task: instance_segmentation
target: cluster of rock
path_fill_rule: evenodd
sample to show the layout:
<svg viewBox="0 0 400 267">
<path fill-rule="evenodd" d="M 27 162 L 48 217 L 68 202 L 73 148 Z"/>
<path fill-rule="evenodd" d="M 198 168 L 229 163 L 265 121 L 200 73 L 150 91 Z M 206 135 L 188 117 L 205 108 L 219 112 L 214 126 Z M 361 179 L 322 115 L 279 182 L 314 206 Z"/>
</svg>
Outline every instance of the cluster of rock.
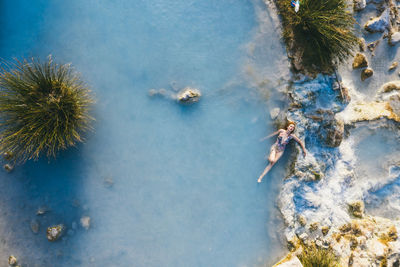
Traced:
<svg viewBox="0 0 400 267">
<path fill-rule="evenodd" d="M 347 109 L 342 113 L 338 115 L 346 124 L 351 124 L 355 122 L 367 121 L 371 121 L 383 118 L 389 119 L 400 123 L 400 80 L 386 83 L 379 89 L 376 95 L 374 100 L 369 102 L 361 102 L 351 103 Z"/>
<path fill-rule="evenodd" d="M 167 90 L 163 88 L 158 90 L 154 89 L 150 89 L 149 92 L 149 96 L 160 96 L 175 100 L 183 104 L 192 104 L 199 101 L 201 96 L 201 92 L 198 89 L 190 87 L 186 87 L 176 93 L 177 92 L 173 92 L 178 90 L 174 89 L 173 91 L 167 91 Z"/>
<path fill-rule="evenodd" d="M 296 256 L 301 252 L 304 245 L 312 245 L 333 251 L 339 258 L 341 266 L 396 266 L 400 261 L 400 242 L 397 238 L 397 233 L 400 229 L 400 221 L 393 221 L 382 218 L 366 216 L 364 212 L 363 193 L 377 186 L 372 181 L 361 189 L 355 185 L 353 148 L 351 142 L 347 141 L 346 126 L 356 127 L 355 123 L 363 119 L 367 120 L 385 117 L 389 119 L 397 120 L 400 109 L 399 82 L 386 83 L 378 92 L 376 102 L 387 108 L 378 115 L 371 116 L 366 110 L 354 111 L 358 114 L 366 114 L 370 116 L 350 116 L 349 110 L 354 110 L 353 102 L 349 102 L 348 90 L 333 76 L 326 76 L 320 75 L 315 79 L 311 79 L 304 76 L 294 82 L 289 94 L 291 101 L 287 114 L 288 119 L 297 123 L 298 135 L 305 139 L 309 152 L 304 159 L 299 152 L 290 168 L 289 174 L 284 181 L 278 200 L 278 204 L 286 225 L 285 235 L 291 252 L 278 266 L 302 266 Z M 392 169 L 392 180 L 400 176 L 395 165 Z"/>
<path fill-rule="evenodd" d="M 363 26 L 365 30 L 371 33 L 375 33 L 380 32 L 380 33 L 387 32 L 388 34 L 388 43 L 393 46 L 400 42 L 400 33 L 399 31 L 400 21 L 398 17 L 398 12 L 396 4 L 393 0 L 384 1 L 382 0 L 372 0 L 368 1 L 364 0 L 353 0 L 354 5 L 353 6 L 355 11 L 360 11 L 364 10 L 369 3 L 376 5 L 378 10 L 381 10 L 381 13 L 378 17 L 372 18 Z"/>
</svg>

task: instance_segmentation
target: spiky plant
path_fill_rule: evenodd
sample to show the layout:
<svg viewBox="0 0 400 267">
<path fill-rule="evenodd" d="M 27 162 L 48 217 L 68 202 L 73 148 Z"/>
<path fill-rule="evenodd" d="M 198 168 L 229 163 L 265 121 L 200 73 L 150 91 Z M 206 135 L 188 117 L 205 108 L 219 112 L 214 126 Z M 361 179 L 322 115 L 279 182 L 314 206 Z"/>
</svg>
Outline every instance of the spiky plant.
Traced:
<svg viewBox="0 0 400 267">
<path fill-rule="evenodd" d="M 90 123 L 93 119 L 89 114 L 89 108 L 93 101 L 89 90 L 69 64 L 61 65 L 54 62 L 50 55 L 47 61 L 43 62 L 35 59 L 3 64 L 0 75 L 0 153 L 11 153 L 15 162 L 24 162 L 30 159 L 38 159 L 41 154 L 45 154 L 48 158 L 55 157 L 58 151 L 82 141 L 82 133 L 90 129 Z"/>
<path fill-rule="evenodd" d="M 297 14 L 291 6 L 289 0 L 277 0 L 280 8 L 285 27 L 285 37 L 294 39 L 293 46 L 299 46 L 302 51 L 302 62 L 308 68 L 313 65 L 322 70 L 329 70 L 333 64 L 344 61 L 352 52 L 358 41 L 354 30 L 355 21 L 352 15 L 347 9 L 346 0 L 300 0 L 300 8 Z"/>
<path fill-rule="evenodd" d="M 304 267 L 338 267 L 339 265 L 336 257 L 331 250 L 319 248 L 314 245 L 308 247 L 304 246 L 303 245 L 303 250 L 302 252 L 298 257 L 300 261 Z"/>
</svg>

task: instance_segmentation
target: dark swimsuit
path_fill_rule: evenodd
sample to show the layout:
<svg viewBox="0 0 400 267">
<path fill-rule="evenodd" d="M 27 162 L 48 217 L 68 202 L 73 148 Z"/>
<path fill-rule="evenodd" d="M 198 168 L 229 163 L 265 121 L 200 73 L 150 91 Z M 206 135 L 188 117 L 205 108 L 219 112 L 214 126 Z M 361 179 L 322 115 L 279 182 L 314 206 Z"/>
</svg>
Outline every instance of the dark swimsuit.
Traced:
<svg viewBox="0 0 400 267">
<path fill-rule="evenodd" d="M 285 141 L 282 142 L 283 136 L 282 137 L 280 133 L 275 144 L 276 146 L 277 151 L 281 152 L 285 150 L 286 145 L 289 143 L 292 138 L 293 138 L 291 134 L 287 137 Z"/>
</svg>

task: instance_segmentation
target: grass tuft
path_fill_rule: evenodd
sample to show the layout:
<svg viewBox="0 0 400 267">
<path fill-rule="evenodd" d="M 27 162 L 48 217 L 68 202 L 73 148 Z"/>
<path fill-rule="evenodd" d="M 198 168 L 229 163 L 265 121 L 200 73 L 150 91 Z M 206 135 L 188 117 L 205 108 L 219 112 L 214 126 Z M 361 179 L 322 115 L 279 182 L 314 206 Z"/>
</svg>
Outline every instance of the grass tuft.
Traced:
<svg viewBox="0 0 400 267">
<path fill-rule="evenodd" d="M 45 63 L 35 59 L 18 61 L 11 63 L 4 63 L 0 75 L 0 154 L 9 153 L 13 155 L 13 161 L 21 163 L 31 159 L 37 160 L 41 154 L 45 154 L 48 158 L 55 157 L 58 151 L 74 145 L 83 141 L 82 134 L 91 128 L 90 123 L 93 119 L 89 114 L 90 105 L 94 102 L 86 85 L 81 81 L 79 76 L 69 64 L 61 65 L 53 62 L 50 55 Z"/>
<path fill-rule="evenodd" d="M 291 50 L 297 51 L 296 56 L 301 56 L 302 65 L 309 71 L 332 71 L 332 65 L 344 61 L 354 50 L 358 43 L 354 28 L 355 21 L 351 14 L 347 9 L 346 0 L 300 0 L 300 10 L 296 13 L 290 3 L 290 0 L 276 0 L 284 26 L 284 37 Z"/>
<path fill-rule="evenodd" d="M 303 266 L 304 267 L 339 267 L 339 265 L 336 257 L 331 250 L 326 249 L 318 248 L 314 245 L 312 246 L 308 246 L 310 247 L 303 246 L 303 250 L 302 252 L 298 257 Z"/>
</svg>

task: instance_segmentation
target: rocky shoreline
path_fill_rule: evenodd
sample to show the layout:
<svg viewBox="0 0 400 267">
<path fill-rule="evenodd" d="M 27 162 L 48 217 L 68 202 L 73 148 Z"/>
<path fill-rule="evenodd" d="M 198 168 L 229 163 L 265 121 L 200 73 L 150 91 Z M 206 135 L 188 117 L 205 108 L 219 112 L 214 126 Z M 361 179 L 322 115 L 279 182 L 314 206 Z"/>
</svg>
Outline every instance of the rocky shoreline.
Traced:
<svg viewBox="0 0 400 267">
<path fill-rule="evenodd" d="M 388 176 L 359 185 L 355 173 L 354 141 L 351 135 L 351 130 L 365 125 L 365 123 L 374 124 L 376 128 L 392 129 L 398 131 L 400 119 L 400 81 L 388 82 L 377 89 L 375 97 L 370 101 L 351 100 L 352 89 L 347 87 L 336 74 L 320 74 L 313 78 L 297 73 L 301 68 L 299 61 L 293 60 L 293 54 L 288 43 L 288 54 L 291 61 L 293 73 L 292 84 L 287 93 L 291 102 L 285 116 L 297 124 L 297 134 L 304 140 L 309 152 L 304 159 L 297 146 L 295 157 L 282 186 L 278 201 L 278 205 L 286 225 L 285 235 L 290 253 L 274 266 L 303 266 L 296 255 L 301 254 L 304 246 L 314 246 L 332 251 L 338 257 L 340 266 L 400 266 L 400 241 L 397 234 L 400 229 L 400 221 L 368 215 L 364 210 L 364 198 L 368 192 L 400 178 L 400 168 L 396 162 L 389 164 Z M 371 19 L 363 26 L 367 32 L 381 32 L 391 46 L 395 46 L 400 40 L 398 12 L 395 1 L 362 1 L 354 0 L 354 12 L 362 11 L 368 4 L 375 5 L 381 15 Z M 373 72 L 363 54 L 367 46 L 364 40 L 360 39 L 360 53 L 356 55 L 353 64 L 353 69 L 362 68 L 360 80 L 365 81 L 372 76 Z M 380 43 L 374 42 L 367 47 L 374 57 L 374 48 Z M 388 68 L 396 69 L 397 63 Z M 267 0 L 266 5 L 272 5 Z"/>
</svg>

